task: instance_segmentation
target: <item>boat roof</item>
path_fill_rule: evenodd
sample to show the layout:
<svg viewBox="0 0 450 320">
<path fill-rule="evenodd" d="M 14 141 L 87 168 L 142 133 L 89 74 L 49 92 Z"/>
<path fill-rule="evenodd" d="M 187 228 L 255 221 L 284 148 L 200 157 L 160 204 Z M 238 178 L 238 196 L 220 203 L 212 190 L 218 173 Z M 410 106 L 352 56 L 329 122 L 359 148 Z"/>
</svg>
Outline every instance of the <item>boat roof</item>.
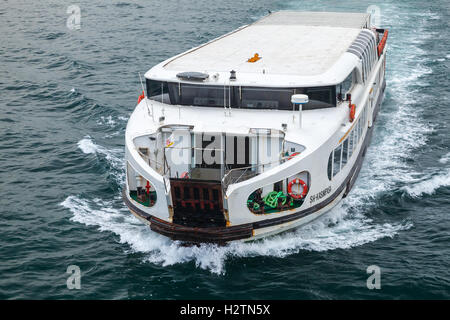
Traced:
<svg viewBox="0 0 450 320">
<path fill-rule="evenodd" d="M 344 80 L 357 64 L 359 59 L 347 51 L 362 29 L 369 27 L 370 13 L 305 12 L 291 11 L 279 11 L 268 15 L 252 24 L 245 26 L 193 49 L 169 59 L 149 70 L 146 74 L 147 78 L 169 81 L 179 81 L 176 75 L 181 72 L 199 72 L 214 75 L 205 81 L 211 84 L 226 84 L 229 80 L 231 70 L 237 71 L 235 85 L 256 85 L 285 86 L 327 85 L 339 83 Z M 254 62 L 248 62 L 256 53 L 260 57 Z"/>
</svg>

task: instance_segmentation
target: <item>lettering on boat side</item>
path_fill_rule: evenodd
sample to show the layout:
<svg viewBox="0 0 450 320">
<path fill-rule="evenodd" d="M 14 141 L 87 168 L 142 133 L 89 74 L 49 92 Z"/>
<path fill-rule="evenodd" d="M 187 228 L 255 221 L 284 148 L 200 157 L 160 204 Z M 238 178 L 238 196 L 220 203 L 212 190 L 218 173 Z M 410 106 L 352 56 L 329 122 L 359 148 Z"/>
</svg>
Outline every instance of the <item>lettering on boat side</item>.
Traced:
<svg viewBox="0 0 450 320">
<path fill-rule="evenodd" d="M 331 186 L 330 186 L 325 189 L 314 195 L 310 196 L 310 203 L 312 203 L 318 200 L 319 200 L 325 196 L 331 193 Z"/>
<path fill-rule="evenodd" d="M 205 306 L 197 306 L 189 304 L 180 308 L 180 315 L 204 315 L 210 318 L 214 312 L 226 314 L 231 315 L 270 315 L 270 305 L 265 305 L 257 304 L 253 305 L 247 304 L 238 304 L 224 305 L 223 308 L 217 308 L 216 310 L 214 306 L 209 307 Z"/>
</svg>

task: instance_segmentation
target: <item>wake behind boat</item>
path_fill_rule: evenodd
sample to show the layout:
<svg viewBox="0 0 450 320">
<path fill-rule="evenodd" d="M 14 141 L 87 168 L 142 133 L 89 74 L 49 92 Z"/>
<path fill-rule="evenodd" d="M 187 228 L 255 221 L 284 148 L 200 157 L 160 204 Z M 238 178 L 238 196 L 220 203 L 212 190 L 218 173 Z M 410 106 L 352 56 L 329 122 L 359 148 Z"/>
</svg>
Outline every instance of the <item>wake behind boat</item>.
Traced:
<svg viewBox="0 0 450 320">
<path fill-rule="evenodd" d="M 127 181 L 122 195 L 131 212 L 157 232 L 173 239 L 196 243 L 203 242 L 224 243 L 235 240 L 253 240 L 305 224 L 328 211 L 350 192 L 359 172 L 373 129 L 373 125 L 382 101 L 385 84 L 385 65 L 387 30 L 370 27 L 370 14 L 362 13 L 341 13 L 280 11 L 158 64 L 145 74 L 146 90 L 129 120 L 125 133 Z"/>
</svg>

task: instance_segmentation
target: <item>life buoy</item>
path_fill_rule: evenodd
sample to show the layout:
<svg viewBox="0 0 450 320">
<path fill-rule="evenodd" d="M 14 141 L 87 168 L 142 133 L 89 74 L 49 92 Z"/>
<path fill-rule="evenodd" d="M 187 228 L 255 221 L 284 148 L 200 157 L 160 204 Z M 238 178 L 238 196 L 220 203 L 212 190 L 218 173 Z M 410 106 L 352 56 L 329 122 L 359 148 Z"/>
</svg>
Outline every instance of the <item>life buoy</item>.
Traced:
<svg viewBox="0 0 450 320">
<path fill-rule="evenodd" d="M 308 187 L 304 181 L 298 178 L 296 178 L 289 183 L 288 187 L 288 191 L 289 195 L 295 199 L 303 199 L 306 195 L 308 191 Z M 298 184 L 302 186 L 303 190 L 301 194 L 295 193 L 292 192 L 292 188 L 294 184 Z"/>
<path fill-rule="evenodd" d="M 354 121 L 356 108 L 355 104 L 351 104 L 350 108 L 349 121 L 352 122 Z"/>
<path fill-rule="evenodd" d="M 294 157 L 300 154 L 300 152 L 296 152 L 292 154 L 288 157 L 288 160 L 290 160 Z"/>
</svg>

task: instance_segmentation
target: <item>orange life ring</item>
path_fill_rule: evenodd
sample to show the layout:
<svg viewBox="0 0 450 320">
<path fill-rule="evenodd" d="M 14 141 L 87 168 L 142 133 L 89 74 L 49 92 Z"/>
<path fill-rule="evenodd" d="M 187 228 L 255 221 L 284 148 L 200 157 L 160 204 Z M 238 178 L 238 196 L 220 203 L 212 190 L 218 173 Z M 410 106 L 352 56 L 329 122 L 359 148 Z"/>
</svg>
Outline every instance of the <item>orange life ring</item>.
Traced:
<svg viewBox="0 0 450 320">
<path fill-rule="evenodd" d="M 296 178 L 289 183 L 288 188 L 288 194 L 295 199 L 303 199 L 306 195 L 308 191 L 308 187 L 304 181 L 298 178 Z M 292 192 L 292 187 L 294 184 L 298 184 L 302 186 L 303 190 L 301 194 L 297 194 Z"/>
<path fill-rule="evenodd" d="M 349 121 L 352 122 L 354 121 L 355 115 L 355 111 L 356 107 L 355 104 L 351 104 L 350 108 Z"/>
</svg>

